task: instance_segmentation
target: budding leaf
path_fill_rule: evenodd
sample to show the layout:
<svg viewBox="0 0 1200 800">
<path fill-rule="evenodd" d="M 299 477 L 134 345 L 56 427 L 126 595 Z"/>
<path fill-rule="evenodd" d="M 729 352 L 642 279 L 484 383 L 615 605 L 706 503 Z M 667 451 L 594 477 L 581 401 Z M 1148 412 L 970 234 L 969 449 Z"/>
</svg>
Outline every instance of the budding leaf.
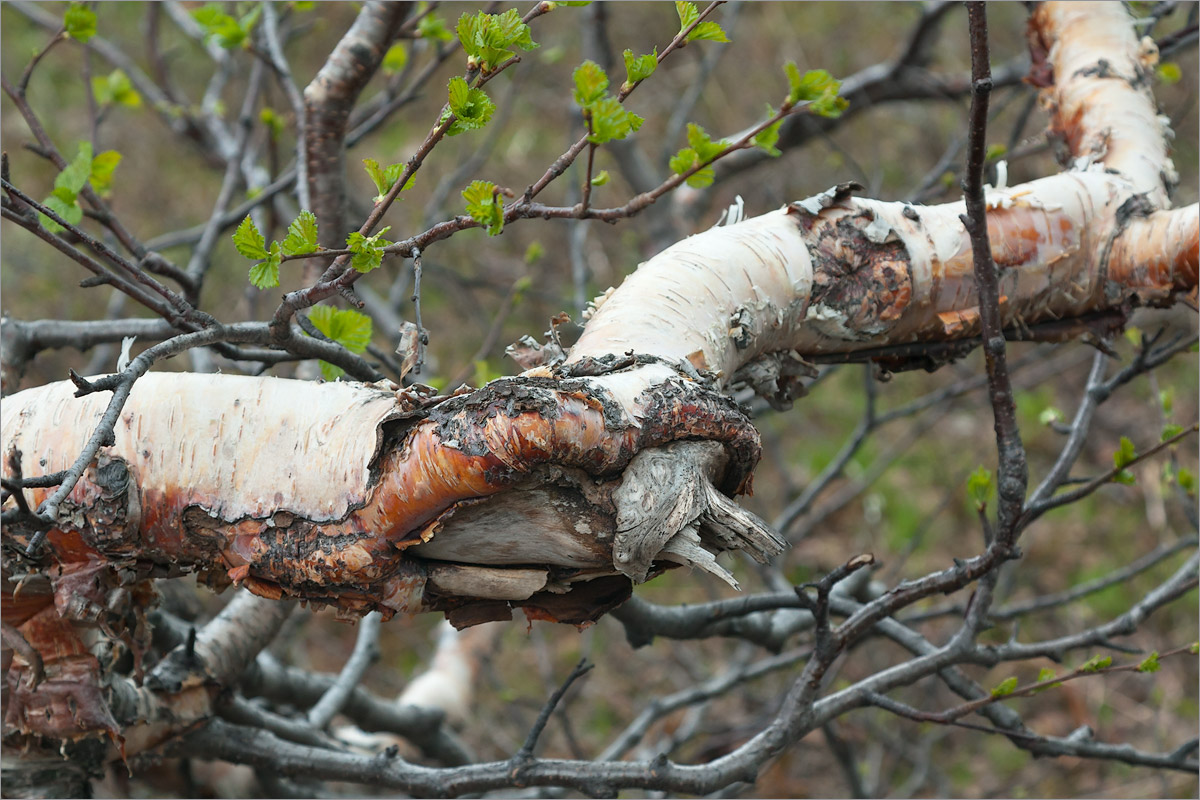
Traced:
<svg viewBox="0 0 1200 800">
<path fill-rule="evenodd" d="M 1179 82 L 1182 77 L 1182 71 L 1178 64 L 1171 62 L 1165 62 L 1158 65 L 1156 69 L 1156 73 L 1160 81 L 1167 85 L 1171 85 Z"/>
<path fill-rule="evenodd" d="M 809 111 L 819 116 L 837 118 L 848 105 L 848 101 L 837 95 L 841 84 L 824 69 L 806 71 L 802 76 L 794 62 L 786 62 L 785 69 L 789 85 L 788 103 L 794 104 L 807 101 Z"/>
<path fill-rule="evenodd" d="M 521 20 L 521 14 L 513 8 L 501 14 L 489 14 L 482 12 L 471 15 L 465 13 L 461 15 L 457 25 L 458 38 L 468 56 L 468 66 L 480 68 L 486 74 L 515 55 L 515 48 L 531 50 L 539 46 L 531 39 L 529 26 Z"/>
<path fill-rule="evenodd" d="M 104 198 L 110 193 L 113 176 L 116 168 L 122 159 L 122 155 L 118 151 L 109 150 L 101 153 L 92 160 L 89 181 L 95 191 Z"/>
<path fill-rule="evenodd" d="M 417 25 L 417 34 L 422 38 L 434 42 L 452 42 L 455 36 L 447 29 L 441 16 L 435 13 L 429 13 L 420 19 Z"/>
<path fill-rule="evenodd" d="M 586 107 L 604 97 L 609 86 L 609 80 L 604 70 L 599 65 L 587 59 L 574 70 L 573 77 L 575 88 L 575 102 L 582 107 Z"/>
<path fill-rule="evenodd" d="M 53 191 L 43 204 L 53 211 L 66 222 L 72 225 L 77 225 L 82 221 L 83 209 L 78 203 L 78 194 L 88 182 L 91 174 L 93 157 L 91 144 L 84 141 L 78 144 L 76 155 L 55 178 Z M 40 221 L 47 230 L 53 233 L 61 232 L 64 228 L 45 214 L 40 214 Z"/>
<path fill-rule="evenodd" d="M 992 697 L 1001 697 L 1009 695 L 1014 691 L 1018 684 L 1018 679 L 1014 676 L 1010 676 L 993 688 L 990 693 Z"/>
<path fill-rule="evenodd" d="M 1038 422 L 1044 426 L 1048 426 L 1062 419 L 1063 415 L 1060 410 L 1052 406 L 1048 406 L 1039 413 Z"/>
<path fill-rule="evenodd" d="M 697 20 L 699 16 L 699 12 L 695 4 L 691 2 L 683 2 L 676 0 L 675 5 L 680 22 L 680 34 Z"/>
<path fill-rule="evenodd" d="M 391 46 L 385 54 L 381 65 L 385 74 L 393 75 L 398 73 L 406 66 L 408 59 L 408 55 L 407 48 L 402 43 L 398 43 Z"/>
<path fill-rule="evenodd" d="M 248 213 L 244 220 L 240 223 L 233 236 L 233 242 L 238 253 L 247 258 L 256 260 L 267 258 L 268 254 L 264 238 L 251 217 Z"/>
<path fill-rule="evenodd" d="M 1169 423 L 1164 426 L 1161 435 L 1161 441 L 1166 441 L 1180 434 L 1184 431 L 1183 427 L 1174 423 Z"/>
<path fill-rule="evenodd" d="M 249 274 L 250 281 L 256 288 L 263 289 L 279 287 L 279 268 L 281 261 L 282 253 L 278 242 L 272 242 L 265 260 L 251 267 Z"/>
<path fill-rule="evenodd" d="M 652 53 L 634 57 L 632 49 L 623 50 L 623 58 L 628 78 L 622 88 L 628 88 L 652 75 L 657 68 L 657 47 Z"/>
<path fill-rule="evenodd" d="M 1173 406 L 1174 394 L 1172 388 L 1167 388 L 1159 391 L 1158 398 L 1164 414 L 1169 415 L 1173 413 Z"/>
<path fill-rule="evenodd" d="M 1119 449 L 1114 454 L 1114 465 L 1119 468 L 1123 467 L 1134 461 L 1136 457 L 1136 452 L 1132 443 L 1128 437 L 1121 437 Z"/>
<path fill-rule="evenodd" d="M 388 165 L 383 169 L 375 159 L 363 159 L 364 167 L 375 185 L 378 193 L 374 200 L 375 204 L 380 202 L 383 198 L 393 187 L 405 169 L 405 164 L 401 162 Z M 415 179 L 415 173 L 407 181 L 401 191 L 411 188 Z"/>
<path fill-rule="evenodd" d="M 115 104 L 133 108 L 140 108 L 142 104 L 141 94 L 134 89 L 130 80 L 122 69 L 117 69 L 105 76 L 100 76 L 92 79 L 92 90 L 98 104 L 104 106 Z"/>
<path fill-rule="evenodd" d="M 993 490 L 992 472 L 980 465 L 975 471 L 970 474 L 967 484 L 968 494 L 970 498 L 974 503 L 977 510 L 982 511 L 986 506 Z"/>
<path fill-rule="evenodd" d="M 204 31 L 206 39 L 214 42 L 222 48 L 230 49 L 247 43 L 251 32 L 256 24 L 261 13 L 261 6 L 257 5 L 248 13 L 237 19 L 228 14 L 217 3 L 211 3 L 192 11 L 191 15 Z"/>
<path fill-rule="evenodd" d="M 781 155 L 781 151 L 776 147 L 779 137 L 779 133 L 782 122 L 782 118 L 757 133 L 752 140 L 753 145 L 763 150 L 771 157 L 777 157 Z M 767 113 L 768 117 L 774 116 L 775 110 L 767 103 Z"/>
<path fill-rule="evenodd" d="M 1158 659 L 1158 655 L 1157 651 L 1152 651 L 1152 653 L 1137 666 L 1137 671 L 1146 673 L 1150 673 L 1159 671 L 1161 667 Z"/>
<path fill-rule="evenodd" d="M 1083 664 L 1078 669 L 1080 672 L 1093 673 L 1110 666 L 1112 662 L 1111 656 L 1101 656 L 1097 654 Z"/>
<path fill-rule="evenodd" d="M 63 20 L 63 26 L 67 35 L 78 41 L 85 42 L 95 35 L 97 30 L 95 13 L 82 2 L 72 2 L 65 13 Z"/>
<path fill-rule="evenodd" d="M 385 228 L 373 236 L 365 236 L 357 231 L 351 233 L 347 238 L 347 248 L 352 251 L 351 266 L 360 273 L 367 273 L 379 267 L 382 261 L 383 249 L 393 243 L 381 237 L 389 228 Z"/>
<path fill-rule="evenodd" d="M 282 253 L 289 256 L 311 253 L 318 249 L 318 235 L 317 218 L 311 211 L 303 210 L 289 226 L 287 235 L 282 244 Z"/>
<path fill-rule="evenodd" d="M 1197 484 L 1195 476 L 1191 470 L 1186 468 L 1180 468 L 1177 473 L 1177 480 L 1180 487 L 1190 496 L 1194 496 L 1196 493 Z"/>
<path fill-rule="evenodd" d="M 504 224 L 503 206 L 500 195 L 493 183 L 481 180 L 475 180 L 463 190 L 462 195 L 467 204 L 466 209 L 468 214 L 477 222 L 484 227 L 490 236 L 498 235 L 502 232 Z"/>
<path fill-rule="evenodd" d="M 1039 672 L 1037 680 L 1040 683 L 1052 680 L 1056 677 L 1056 672 L 1052 669 L 1043 667 Z M 1058 687 L 1062 685 L 1062 682 L 1055 682 L 1038 688 L 1033 691 L 1039 692 Z"/>
<path fill-rule="evenodd" d="M 481 89 L 469 87 L 463 77 L 455 76 L 448 83 L 449 110 L 456 118 L 447 130 L 446 135 L 453 136 L 469 130 L 483 128 L 490 120 L 495 110 L 495 105 Z"/>
<path fill-rule="evenodd" d="M 613 140 L 623 139 L 631 133 L 638 130 L 643 122 L 643 118 L 627 110 L 613 97 L 606 97 L 593 103 L 585 109 L 585 116 L 590 117 L 592 130 L 588 137 L 588 141 L 594 144 L 603 144 Z"/>
<path fill-rule="evenodd" d="M 602 186 L 608 183 L 610 178 L 609 174 L 607 170 L 602 170 L 592 178 L 590 182 L 592 186 L 596 186 L 597 187 Z"/>
</svg>

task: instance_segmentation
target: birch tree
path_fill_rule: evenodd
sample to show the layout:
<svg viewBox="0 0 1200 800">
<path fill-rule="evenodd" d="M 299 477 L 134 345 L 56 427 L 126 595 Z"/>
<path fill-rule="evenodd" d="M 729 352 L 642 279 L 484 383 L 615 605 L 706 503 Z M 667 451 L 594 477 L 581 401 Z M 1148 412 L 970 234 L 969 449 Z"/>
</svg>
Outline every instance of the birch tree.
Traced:
<svg viewBox="0 0 1200 800">
<path fill-rule="evenodd" d="M 1036 755 L 1081 757 L 1196 772 L 1195 740 L 1153 751 L 1083 733 L 1033 731 L 1003 699 L 1191 658 L 1189 640 L 1120 661 L 1105 655 L 988 689 L 963 669 L 1102 649 L 1196 586 L 1195 540 L 1160 545 L 1152 564 L 1188 549 L 1192 556 L 1131 607 L 1104 623 L 1035 641 L 988 642 L 986 629 L 1019 615 L 1003 583 L 1021 567 L 1021 536 L 1048 514 L 1167 458 L 1183 514 L 1195 526 L 1194 479 L 1174 446 L 1194 446 L 1195 423 L 1168 422 L 1156 444 L 1116 443 L 1111 470 L 1074 477 L 1098 408 L 1119 388 L 1194 345 L 1195 335 L 1141 334 L 1135 356 L 1110 370 L 1115 342 L 1137 308 L 1195 307 L 1200 216 L 1195 204 L 1172 207 L 1171 123 L 1153 97 L 1163 49 L 1195 44 L 1194 7 L 1179 34 L 1145 35 L 1172 7 L 1135 23 L 1120 4 L 1041 3 L 1029 12 L 1028 55 L 1004 66 L 990 55 L 984 5 L 969 3 L 970 78 L 914 80 L 938 42 L 950 5 L 924 6 L 897 58 L 839 82 L 825 70 L 786 64 L 760 118 L 721 139 L 679 121 L 680 147 L 647 183 L 637 99 L 684 55 L 700 51 L 709 71 L 729 36 L 718 7 L 676 3 L 678 29 L 644 54 L 631 49 L 614 65 L 604 9 L 541 2 L 523 13 L 464 11 L 452 31 L 434 7 L 365 3 L 304 84 L 294 54 L 308 12 L 296 4 L 148 8 L 148 64 L 133 60 L 106 38 L 103 9 L 12 4 L 10 9 L 52 34 L 16 78 L 5 69 L 6 119 L 20 118 L 34 154 L 54 166 L 53 189 L 44 193 L 4 159 L 5 226 L 41 241 L 45 257 L 66 258 L 158 317 L 4 322 L 6 393 L 44 348 L 122 345 L 116 368 L 71 369 L 69 379 L 8 393 L 3 402 L 5 770 L 28 793 L 77 791 L 111 763 L 182 754 L 256 766 L 264 793 L 312 791 L 307 780 L 347 780 L 419 794 L 448 795 L 547 785 L 603 796 L 625 788 L 701 794 L 753 783 L 779 755 L 819 728 L 849 777 L 859 769 L 832 726 L 852 710 L 875 706 L 901 719 L 986 730 Z M 769 523 L 738 501 L 750 493 L 764 446 L 756 414 L 790 409 L 837 364 L 865 363 L 874 378 L 953 364 L 979 347 L 994 445 L 966 486 L 978 514 L 977 547 L 929 572 L 878 579 L 876 554 L 847 550 L 811 581 L 788 581 L 782 568 L 796 523 L 879 423 L 870 400 L 861 435 Z M 635 646 L 663 638 L 742 640 L 777 653 L 731 671 L 728 686 L 787 669 L 790 687 L 753 735 L 720 755 L 684 764 L 661 752 L 627 760 L 666 706 L 653 705 L 594 760 L 536 756 L 548 720 L 588 667 L 572 670 L 507 760 L 479 760 L 444 721 L 466 722 L 480 658 L 500 627 L 466 640 L 446 630 L 431 668 L 393 704 L 355 688 L 375 654 L 381 623 L 437 611 L 457 630 L 510 619 L 589 626 L 612 614 Z M 526 226 L 615 222 L 649 214 L 653 241 L 676 239 L 583 309 L 579 325 L 560 313 L 541 338 L 523 337 L 506 351 L 521 372 L 472 385 L 422 383 L 433 338 L 454 334 L 422 325 L 421 280 L 439 246 L 476 228 L 494 237 Z M 964 97 L 961 197 L 941 203 L 873 197 L 851 177 L 753 217 L 735 203 L 716 226 L 683 236 L 707 189 L 840 125 L 873 90 L 900 99 Z M 480 180 L 487 145 L 454 170 L 465 213 L 437 215 L 412 231 L 385 225 L 457 136 L 481 136 L 504 115 L 502 78 L 533 66 L 539 26 L 570 13 L 587 22 L 583 57 L 570 74 L 577 134 L 523 189 Z M 136 156 L 98 147 L 112 113 L 141 104 L 223 176 L 209 215 L 196 229 L 146 240 L 109 195 Z M 1031 469 L 1018 419 L 1009 344 L 1082 340 L 1098 350 L 1077 407 L 1052 462 Z M 987 155 L 990 95 L 1023 78 L 1045 111 L 1062 170 L 1008 186 L 1006 165 Z M 266 650 L 299 602 L 360 623 L 355 649 L 337 678 L 289 667 Z M 82 52 L 91 132 L 73 153 L 35 109 L 36 70 L 68 47 Z M 347 152 L 425 92 L 442 104 L 401 160 L 350 157 Z M 213 590 L 244 589 L 211 621 L 190 623 L 157 602 L 156 581 L 192 574 Z M 265 314 L 243 323 L 201 298 L 231 241 Z M 664 607 L 635 596 L 635 587 L 681 569 L 728 583 L 728 596 L 706 604 Z M 198 105 L 171 76 L 159 29 L 166 25 L 207 54 L 213 74 Z M 911 654 L 839 685 L 831 682 L 853 647 L 884 638 Z M 903 613 L 955 592 L 969 595 L 949 636 L 920 629 Z M 896 689 L 939 680 L 962 700 L 928 712 L 896 697 Z M 402 262 L 406 316 L 370 282 Z M 349 175 L 361 161 L 377 195 L 356 198 Z M 605 162 L 621 174 L 630 194 L 612 203 Z M 570 283 L 577 306 L 588 281 L 577 263 Z M 686 708 L 728 690 L 697 685 Z M 170 357 L 188 357 L 190 373 L 163 370 Z M 1056 608 L 1072 600 L 1045 595 L 1032 608 Z"/>
</svg>

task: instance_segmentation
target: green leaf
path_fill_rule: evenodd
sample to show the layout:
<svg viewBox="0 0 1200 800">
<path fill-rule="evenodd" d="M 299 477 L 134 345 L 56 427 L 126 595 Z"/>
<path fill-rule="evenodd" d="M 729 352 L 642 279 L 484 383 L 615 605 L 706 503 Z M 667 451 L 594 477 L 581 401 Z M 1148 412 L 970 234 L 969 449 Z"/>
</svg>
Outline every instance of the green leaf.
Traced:
<svg viewBox="0 0 1200 800">
<path fill-rule="evenodd" d="M 1097 654 L 1079 667 L 1078 671 L 1086 673 L 1093 673 L 1110 666 L 1112 662 L 1111 656 L 1101 656 Z"/>
<path fill-rule="evenodd" d="M 99 76 L 92 79 L 92 87 L 97 103 L 103 107 L 114 103 L 131 108 L 139 108 L 142 104 L 141 95 L 134 89 L 130 80 L 124 71 L 118 68 L 106 76 Z"/>
<path fill-rule="evenodd" d="M 488 73 L 515 55 L 515 49 L 531 50 L 539 46 L 532 40 L 528 25 L 522 22 L 520 13 L 514 8 L 499 14 L 488 14 L 481 11 L 471 16 L 465 13 L 460 16 L 456 29 L 459 40 L 468 56 L 468 66 Z"/>
<path fill-rule="evenodd" d="M 1158 65 L 1156 69 L 1157 76 L 1161 82 L 1167 85 L 1171 85 L 1179 82 L 1182 77 L 1182 71 L 1178 64 L 1173 62 L 1165 62 Z"/>
<path fill-rule="evenodd" d="M 475 180 L 463 190 L 462 195 L 466 202 L 467 213 L 477 222 L 485 228 L 490 236 L 498 235 L 502 232 L 504 224 L 503 203 L 495 185 L 489 181 Z"/>
<path fill-rule="evenodd" d="M 1039 413 L 1038 419 L 1039 425 L 1048 426 L 1059 421 L 1063 418 L 1062 412 L 1054 406 L 1048 406 Z"/>
<path fill-rule="evenodd" d="M 408 61 L 408 52 L 406 46 L 400 42 L 391 46 L 385 54 L 382 64 L 382 68 L 385 74 L 392 75 L 399 73 L 404 68 Z"/>
<path fill-rule="evenodd" d="M 1136 326 L 1128 326 L 1124 332 L 1124 336 L 1134 347 L 1140 347 L 1142 343 L 1142 331 Z"/>
<path fill-rule="evenodd" d="M 96 18 L 95 13 L 83 3 L 77 2 L 72 2 L 64 14 L 63 26 L 68 36 L 80 42 L 86 42 L 97 33 Z"/>
<path fill-rule="evenodd" d="M 669 167 L 675 173 L 681 175 L 700 165 L 701 159 L 693 148 L 683 148 L 669 160 Z M 698 170 L 686 179 L 687 185 L 696 188 L 704 188 L 711 185 L 715 177 L 715 171 L 710 167 L 705 167 Z"/>
<path fill-rule="evenodd" d="M 701 127 L 693 123 L 687 123 L 687 138 L 689 145 L 697 154 L 702 161 L 709 161 L 715 157 L 728 146 L 728 142 L 724 140 L 713 142 L 705 130 Z"/>
<path fill-rule="evenodd" d="M 94 190 L 102 197 L 106 197 L 110 194 L 113 176 L 116 168 L 122 160 L 122 156 L 118 151 L 109 150 L 101 153 L 92 159 L 89 180 Z"/>
<path fill-rule="evenodd" d="M 287 256 L 311 253 L 318 249 L 318 232 L 316 216 L 311 211 L 303 210 L 289 226 L 287 235 L 282 244 L 282 253 Z"/>
<path fill-rule="evenodd" d="M 266 260 L 252 266 L 249 272 L 249 277 L 251 284 L 260 289 L 279 287 L 279 269 L 282 255 L 279 242 L 272 242 Z"/>
<path fill-rule="evenodd" d="M 1200 655 L 1200 641 L 1192 643 L 1189 648 L 1189 653 L 1193 655 Z"/>
<path fill-rule="evenodd" d="M 1057 677 L 1056 672 L 1052 669 L 1043 667 L 1039 672 L 1036 682 L 1043 683 L 1052 680 Z M 1033 690 L 1039 692 L 1054 688 L 1062 685 L 1059 681 Z"/>
<path fill-rule="evenodd" d="M 312 308 L 308 317 L 315 327 L 331 340 L 341 345 L 351 352 L 357 354 L 364 353 L 371 340 L 373 327 L 372 319 L 368 316 L 350 309 L 338 309 L 328 305 L 319 305 Z"/>
<path fill-rule="evenodd" d="M 603 144 L 613 140 L 623 139 L 631 133 L 639 129 L 644 120 L 639 116 L 627 110 L 613 97 L 606 97 L 593 103 L 585 109 L 585 116 L 590 118 L 592 131 L 588 137 L 588 141 L 594 144 Z"/>
<path fill-rule="evenodd" d="M 598 64 L 586 59 L 573 73 L 573 79 L 575 86 L 575 102 L 582 107 L 586 107 L 603 98 L 609 86 L 609 80 L 604 70 Z"/>
<path fill-rule="evenodd" d="M 69 201 L 65 200 L 57 189 L 56 192 L 46 199 L 43 204 L 69 224 L 77 225 L 82 221 L 83 211 L 81 206 L 73 199 Z M 58 233 L 66 229 L 44 214 L 39 214 L 41 224 L 52 233 Z"/>
<path fill-rule="evenodd" d="M 347 239 L 347 248 L 352 251 L 351 266 L 356 270 L 362 273 L 367 273 L 379 267 L 382 261 L 383 250 L 392 243 L 381 236 L 390 228 L 386 228 L 372 236 L 363 236 L 359 231 L 352 232 Z"/>
<path fill-rule="evenodd" d="M 990 693 L 992 697 L 1001 697 L 1009 695 L 1015 690 L 1018 684 L 1018 679 L 1014 676 L 1010 676 L 992 689 Z"/>
<path fill-rule="evenodd" d="M 71 200 L 81 191 L 86 184 L 91 174 L 93 152 L 90 142 L 79 142 L 76 154 L 72 160 L 56 177 L 54 183 L 55 189 L 66 189 L 71 195 Z M 65 194 L 60 196 L 66 199 Z"/>
<path fill-rule="evenodd" d="M 593 177 L 590 182 L 592 186 L 596 186 L 597 187 L 602 186 L 608 183 L 610 178 L 609 174 L 606 170 L 602 170 Z"/>
<path fill-rule="evenodd" d="M 1134 485 L 1136 482 L 1136 477 L 1130 470 L 1123 469 L 1112 478 L 1112 482 L 1128 485 Z"/>
<path fill-rule="evenodd" d="M 1163 413 L 1168 416 L 1173 413 L 1173 406 L 1174 392 L 1170 387 L 1159 391 L 1158 397 Z"/>
<path fill-rule="evenodd" d="M 824 69 L 806 71 L 802 76 L 794 62 L 786 62 L 785 69 L 789 85 L 788 103 L 793 105 L 802 102 L 807 102 L 809 111 L 819 116 L 837 118 L 848 105 L 848 101 L 837 96 L 841 83 Z"/>
<path fill-rule="evenodd" d="M 256 4 L 250 12 L 237 19 L 228 14 L 217 3 L 210 3 L 191 12 L 191 16 L 203 30 L 206 39 L 213 41 L 222 48 L 229 49 L 240 46 L 248 42 L 249 36 L 261 13 L 261 6 Z"/>
<path fill-rule="evenodd" d="M 260 120 L 267 129 L 271 139 L 276 140 L 280 137 L 285 128 L 285 123 L 283 117 L 271 108 L 265 108 L 259 113 Z"/>
<path fill-rule="evenodd" d="M 1183 427 L 1177 424 L 1169 423 L 1164 426 L 1161 435 L 1161 441 L 1166 441 L 1180 434 L 1184 431 Z"/>
<path fill-rule="evenodd" d="M 705 21 L 695 27 L 687 36 L 687 41 L 712 41 L 726 43 L 730 41 L 724 31 L 717 22 Z"/>
<path fill-rule="evenodd" d="M 540 242 L 535 240 L 529 244 L 524 255 L 524 263 L 531 265 L 540 260 L 545 255 L 545 248 Z"/>
<path fill-rule="evenodd" d="M 986 506 L 994 488 L 991 471 L 980 465 L 976 470 L 971 473 L 967 481 L 968 496 L 974 503 L 977 510 L 982 511 Z"/>
<path fill-rule="evenodd" d="M 432 42 L 449 42 L 454 40 L 454 35 L 448 30 L 442 17 L 435 13 L 429 13 L 419 20 L 416 31 L 419 37 Z"/>
<path fill-rule="evenodd" d="M 248 213 L 244 220 L 239 225 L 232 238 L 237 252 L 244 257 L 257 260 L 267 258 L 268 254 L 264 238 L 251 217 Z"/>
<path fill-rule="evenodd" d="M 680 22 L 680 26 L 679 33 L 681 33 L 694 23 L 699 18 L 699 12 L 695 4 L 691 2 L 681 2 L 681 0 L 676 0 L 675 5 Z"/>
<path fill-rule="evenodd" d="M 1150 673 L 1159 671 L 1161 667 L 1158 659 L 1158 655 L 1157 651 L 1152 651 L 1152 653 L 1137 666 L 1137 671 L 1146 673 Z"/>
<path fill-rule="evenodd" d="M 1177 473 L 1177 479 L 1178 485 L 1190 496 L 1196 495 L 1197 483 L 1194 473 L 1189 469 L 1180 467 Z"/>
<path fill-rule="evenodd" d="M 781 151 L 776 147 L 779 137 L 779 132 L 782 122 L 782 118 L 757 133 L 752 140 L 753 145 L 763 150 L 772 157 L 777 157 L 781 155 Z M 775 110 L 768 103 L 766 108 L 768 118 L 775 115 Z"/>
<path fill-rule="evenodd" d="M 632 49 L 623 50 L 623 57 L 627 75 L 627 79 L 621 88 L 626 89 L 647 78 L 655 72 L 657 65 L 657 48 L 655 47 L 653 53 L 634 57 Z"/>
<path fill-rule="evenodd" d="M 1122 469 L 1131 463 L 1136 459 L 1136 452 L 1130 438 L 1122 436 L 1120 440 L 1120 445 L 1113 455 L 1114 468 Z"/>
<path fill-rule="evenodd" d="M 1001 143 L 995 143 L 988 145 L 985 155 L 985 160 L 989 161 L 993 161 L 1003 157 L 1007 152 L 1007 146 Z"/>
<path fill-rule="evenodd" d="M 447 136 L 454 136 L 469 130 L 483 128 L 491 118 L 495 110 L 495 105 L 481 89 L 469 87 L 462 77 L 456 76 L 450 79 L 448 86 L 449 110 L 456 118 L 447 131 Z"/>
</svg>

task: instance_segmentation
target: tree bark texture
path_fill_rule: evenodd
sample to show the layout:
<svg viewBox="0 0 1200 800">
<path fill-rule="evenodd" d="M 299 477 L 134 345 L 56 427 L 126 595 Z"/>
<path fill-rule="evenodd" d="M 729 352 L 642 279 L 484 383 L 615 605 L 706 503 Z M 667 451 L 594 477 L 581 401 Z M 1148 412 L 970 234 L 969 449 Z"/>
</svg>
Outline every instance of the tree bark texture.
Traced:
<svg viewBox="0 0 1200 800">
<path fill-rule="evenodd" d="M 438 610 L 459 627 L 508 617 L 517 606 L 532 618 L 585 625 L 629 598 L 631 586 L 677 563 L 703 568 L 733 582 L 714 555 L 734 549 L 765 560 L 785 546 L 775 533 L 729 499 L 750 489 L 760 443 L 752 422 L 724 393 L 747 384 L 780 408 L 790 404 L 813 360 L 859 352 L 890 368 L 937 364 L 933 344 L 978 341 L 979 311 L 962 203 L 926 207 L 856 198 L 850 183 L 761 216 L 694 236 L 662 251 L 601 300 L 568 358 L 457 396 L 427 400 L 392 384 L 315 383 L 218 375 L 150 374 L 138 380 L 107 445 L 63 505 L 36 561 L 5 560 L 5 620 L 42 656 L 43 683 L 33 689 L 35 666 L 17 654 L 9 671 L 9 725 L 57 739 L 119 734 L 84 629 L 98 624 L 138 645 L 154 577 L 196 571 L 217 588 L 236 583 L 261 596 L 331 604 L 348 615 Z M 1074 160 L 1063 174 L 987 192 L 988 233 L 1000 280 L 1002 323 L 1012 338 L 1052 338 L 1085 332 L 1094 318 L 1122 320 L 1134 305 L 1168 305 L 1197 291 L 1198 208 L 1170 209 L 1166 195 L 1174 173 L 1166 152 L 1166 129 L 1147 86 L 1157 55 L 1137 38 L 1118 4 L 1047 3 L 1031 16 L 1034 77 Z M 45 475 L 66 468 L 77 457 L 107 405 L 107 396 L 73 397 L 73 386 L 61 382 L 7 397 L 3 410 L 3 469 L 6 477 Z M 23 548 L 39 527 L 28 514 L 5 527 L 5 542 Z M 51 489 L 24 489 L 24 501 L 34 509 Z"/>
</svg>

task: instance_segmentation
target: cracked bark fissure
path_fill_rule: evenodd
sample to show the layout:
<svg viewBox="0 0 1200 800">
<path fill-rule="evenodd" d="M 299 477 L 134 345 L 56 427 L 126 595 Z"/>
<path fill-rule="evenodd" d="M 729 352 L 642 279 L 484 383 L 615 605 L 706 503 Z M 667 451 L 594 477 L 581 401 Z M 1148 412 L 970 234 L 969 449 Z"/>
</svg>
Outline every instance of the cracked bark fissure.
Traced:
<svg viewBox="0 0 1200 800">
<path fill-rule="evenodd" d="M 94 691 L 99 668 L 71 631 L 71 621 L 131 613 L 150 576 L 196 569 L 216 586 L 239 582 L 257 594 L 330 603 L 347 613 L 443 610 L 457 626 L 508 616 L 515 605 L 537 618 L 585 624 L 626 599 L 631 585 L 676 561 L 722 573 L 709 551 L 743 549 L 762 558 L 783 544 L 725 497 L 748 490 L 759 441 L 751 422 L 720 391 L 745 381 L 780 405 L 788 404 L 807 357 L 978 337 L 979 315 L 962 203 L 925 207 L 854 198 L 849 184 L 762 216 L 688 238 L 644 264 L 598 307 L 564 365 L 536 368 L 424 409 L 387 386 L 202 375 L 150 374 L 138 380 L 116 426 L 115 439 L 67 498 L 42 554 L 50 588 L 5 605 L 4 622 L 19 627 L 36 649 L 63 638 L 66 661 L 45 663 L 51 685 L 97 712 L 82 731 L 116 731 Z M 988 235 L 999 274 L 1001 324 L 1011 332 L 1142 304 L 1166 305 L 1197 287 L 1197 206 L 1169 211 L 1165 186 L 1173 172 L 1146 78 L 1155 55 L 1137 42 L 1120 5 L 1046 4 L 1033 13 L 1033 53 L 1055 127 L 1077 160 L 1061 175 L 987 193 Z M 107 404 L 107 397 L 73 398 L 70 384 L 55 384 L 7 397 L 3 409 L 3 473 L 36 476 L 64 468 L 77 456 Z M 695 491 L 656 478 L 664 445 Z M 25 715 L 24 730 L 62 737 L 66 728 Z M 5 529 L 5 539 L 23 546 L 33 527 L 14 522 Z M 34 509 L 51 489 L 26 489 L 25 500 Z"/>
</svg>

